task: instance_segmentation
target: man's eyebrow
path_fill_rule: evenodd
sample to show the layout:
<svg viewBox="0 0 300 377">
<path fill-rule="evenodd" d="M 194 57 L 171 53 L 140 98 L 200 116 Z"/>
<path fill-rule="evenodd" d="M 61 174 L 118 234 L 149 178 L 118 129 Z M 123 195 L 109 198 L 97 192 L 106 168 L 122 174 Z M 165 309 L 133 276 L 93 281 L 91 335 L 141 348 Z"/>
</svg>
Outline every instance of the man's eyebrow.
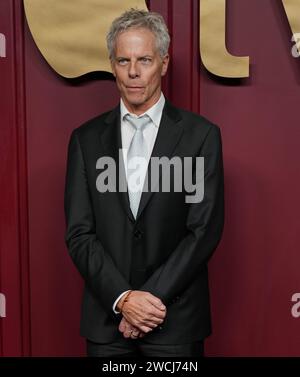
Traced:
<svg viewBox="0 0 300 377">
<path fill-rule="evenodd" d="M 153 58 L 153 55 L 149 54 L 145 54 L 145 55 L 138 56 L 137 59 L 148 58 Z M 122 56 L 117 56 L 116 59 L 120 60 L 122 59 L 127 60 L 131 60 L 129 59 L 131 58 Z"/>
</svg>

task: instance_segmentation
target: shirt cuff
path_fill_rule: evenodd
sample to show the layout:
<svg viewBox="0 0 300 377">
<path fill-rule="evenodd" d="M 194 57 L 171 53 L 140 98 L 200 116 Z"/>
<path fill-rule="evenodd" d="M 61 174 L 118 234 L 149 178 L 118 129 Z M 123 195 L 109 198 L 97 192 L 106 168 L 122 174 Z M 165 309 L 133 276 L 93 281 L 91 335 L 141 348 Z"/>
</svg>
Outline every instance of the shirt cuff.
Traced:
<svg viewBox="0 0 300 377">
<path fill-rule="evenodd" d="M 120 298 L 128 292 L 131 290 L 126 290 L 128 291 L 125 291 L 118 296 L 116 300 L 115 300 L 112 308 L 113 308 L 114 313 L 118 314 L 121 312 L 117 310 L 116 307 L 117 304 Z"/>
</svg>

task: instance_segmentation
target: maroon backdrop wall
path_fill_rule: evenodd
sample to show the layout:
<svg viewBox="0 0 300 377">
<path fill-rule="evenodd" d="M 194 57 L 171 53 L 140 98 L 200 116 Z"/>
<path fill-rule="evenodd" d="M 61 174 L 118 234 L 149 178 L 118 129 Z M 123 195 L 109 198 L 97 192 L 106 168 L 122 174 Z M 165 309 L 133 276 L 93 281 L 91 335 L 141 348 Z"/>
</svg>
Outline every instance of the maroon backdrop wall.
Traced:
<svg viewBox="0 0 300 377">
<path fill-rule="evenodd" d="M 300 221 L 298 216 L 300 187 L 298 150 L 300 145 L 300 134 L 297 108 L 300 98 L 300 60 L 291 56 L 291 34 L 281 1 L 267 0 L 227 0 L 227 47 L 235 55 L 251 55 L 251 78 L 239 81 L 221 80 L 207 73 L 200 61 L 198 44 L 199 24 L 198 0 L 150 0 L 150 8 L 163 14 L 168 24 L 172 38 L 170 71 L 164 83 L 164 92 L 175 105 L 201 113 L 220 126 L 223 138 L 226 194 L 226 219 L 223 239 L 209 265 L 213 322 L 213 334 L 206 342 L 206 355 L 251 356 L 300 355 L 300 342 L 297 334 L 298 320 L 291 315 L 291 295 L 298 290 L 300 279 L 298 271 L 298 238 Z M 118 100 L 118 92 L 109 75 L 91 75 L 85 79 L 67 80 L 59 77 L 47 64 L 35 46 L 25 21 L 21 0 L 1 0 L 0 5 L 0 33 L 5 33 L 7 40 L 7 58 L 0 58 L 0 133 L 0 180 L 1 227 L 0 234 L 0 291 L 7 297 L 7 317 L 0 319 L 0 355 L 7 356 L 31 355 L 38 356 L 74 356 L 84 354 L 84 341 L 79 336 L 79 322 L 82 282 L 69 257 L 64 242 L 63 192 L 67 145 L 71 130 L 86 120 L 114 106 Z"/>
</svg>

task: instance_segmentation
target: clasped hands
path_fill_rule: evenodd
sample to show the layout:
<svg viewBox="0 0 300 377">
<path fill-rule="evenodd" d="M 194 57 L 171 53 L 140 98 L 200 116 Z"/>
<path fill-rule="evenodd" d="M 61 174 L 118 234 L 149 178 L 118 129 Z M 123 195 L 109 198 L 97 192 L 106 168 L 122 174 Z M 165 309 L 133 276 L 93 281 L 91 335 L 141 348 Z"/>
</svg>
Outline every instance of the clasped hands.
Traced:
<svg viewBox="0 0 300 377">
<path fill-rule="evenodd" d="M 127 299 L 125 294 L 117 303 L 117 309 L 122 308 L 122 313 L 123 317 L 119 325 L 119 331 L 122 332 L 124 337 L 135 339 L 143 337 L 155 328 L 163 323 L 166 315 L 166 307 L 159 298 L 153 295 L 149 292 L 136 290 L 131 292 Z"/>
</svg>

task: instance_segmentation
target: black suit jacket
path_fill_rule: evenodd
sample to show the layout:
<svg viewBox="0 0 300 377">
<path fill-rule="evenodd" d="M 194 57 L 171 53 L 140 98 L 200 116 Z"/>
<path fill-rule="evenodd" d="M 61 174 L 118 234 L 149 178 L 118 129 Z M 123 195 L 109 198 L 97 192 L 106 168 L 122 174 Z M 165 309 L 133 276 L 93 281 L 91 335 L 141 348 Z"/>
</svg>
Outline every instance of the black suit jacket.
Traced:
<svg viewBox="0 0 300 377">
<path fill-rule="evenodd" d="M 124 291 L 130 289 L 148 291 L 160 298 L 167 307 L 167 315 L 163 324 L 144 337 L 144 341 L 161 344 L 180 343 L 203 339 L 210 334 L 211 330 L 207 262 L 218 244 L 223 230 L 224 214 L 224 192 L 221 136 L 219 128 L 203 117 L 187 111 L 176 108 L 167 100 L 163 110 L 160 126 L 151 156 L 204 157 L 204 180 L 205 190 L 203 200 L 199 203 L 187 204 L 185 198 L 186 192 L 143 192 L 136 220 L 131 213 L 127 192 L 118 192 L 118 178 L 116 182 L 116 192 L 100 193 L 96 187 L 96 181 L 100 171 L 96 169 L 96 163 L 99 157 L 109 156 L 115 159 L 119 170 L 118 156 L 121 147 L 120 111 L 118 107 L 91 120 L 73 130 L 69 142 L 65 188 L 66 244 L 73 261 L 85 281 L 81 318 L 81 335 L 95 342 L 110 342 L 123 335 L 117 329 L 122 316 L 113 312 L 112 306 L 116 298 Z M 125 169 L 122 163 L 119 167 Z"/>
</svg>

